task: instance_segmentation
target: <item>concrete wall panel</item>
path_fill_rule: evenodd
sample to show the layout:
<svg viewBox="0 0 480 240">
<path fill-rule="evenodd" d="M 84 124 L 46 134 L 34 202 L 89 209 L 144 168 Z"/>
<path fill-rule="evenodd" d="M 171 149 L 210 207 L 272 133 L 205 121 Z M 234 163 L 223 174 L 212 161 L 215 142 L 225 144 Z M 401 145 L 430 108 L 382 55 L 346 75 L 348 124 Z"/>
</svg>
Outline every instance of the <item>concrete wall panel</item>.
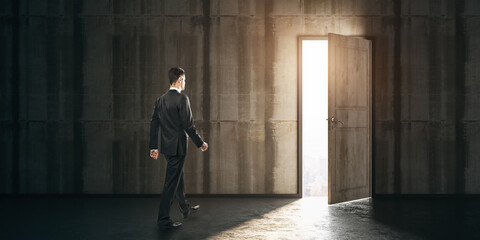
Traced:
<svg viewBox="0 0 480 240">
<path fill-rule="evenodd" d="M 267 14 L 271 16 L 294 15 L 302 15 L 303 11 L 303 7 L 302 0 L 275 0 L 273 1 L 269 0 L 271 1 L 266 1 L 266 6 L 269 10 L 269 14 Z"/>
<path fill-rule="evenodd" d="M 467 139 L 466 143 L 467 153 L 467 167 L 465 170 L 466 180 L 467 178 L 466 185 L 466 193 L 477 193 L 480 189 L 479 187 L 480 179 L 479 175 L 480 171 L 480 164 L 478 160 L 480 157 L 480 151 L 478 147 L 480 143 L 480 125 L 477 123 L 469 123 L 466 130 L 467 132 Z"/>
<path fill-rule="evenodd" d="M 83 158 L 84 158 L 84 192 L 89 194 L 100 193 L 114 193 L 113 178 L 112 173 L 114 169 L 112 168 L 113 162 L 119 160 L 113 158 L 114 154 L 113 149 L 113 125 L 109 122 L 89 122 L 85 124 L 84 137 L 90 141 L 85 142 Z M 114 155 L 118 157 L 118 153 Z"/>
<path fill-rule="evenodd" d="M 13 192 L 13 186 L 14 176 L 16 173 L 14 170 L 14 152 L 16 149 L 15 143 L 11 140 L 14 138 L 14 134 L 17 134 L 14 130 L 14 125 L 13 121 L 0 121 L 0 150 L 3 154 L 2 161 L 0 161 L 0 193 L 9 193 Z"/>
<path fill-rule="evenodd" d="M 475 0 L 465 0 L 464 3 L 464 8 L 462 9 L 462 13 L 463 11 L 465 15 L 476 16 L 480 14 L 480 2 L 479 2 Z"/>
<path fill-rule="evenodd" d="M 456 180 L 456 172 L 451 170 L 456 168 L 455 160 L 456 156 L 456 148 L 455 144 L 456 140 L 456 133 L 455 124 L 444 122 L 435 122 L 431 121 L 428 126 L 428 161 L 429 165 L 426 171 L 430 172 L 428 181 L 429 185 L 429 189 L 428 192 L 432 194 L 453 194 L 457 192 Z"/>
<path fill-rule="evenodd" d="M 333 29 L 333 25 L 336 21 L 330 17 L 314 17 L 308 15 L 304 17 L 304 32 L 301 34 L 306 34 L 306 33 L 314 35 L 323 36 L 327 36 L 329 32 Z"/>
<path fill-rule="evenodd" d="M 236 16 L 262 16 L 264 13 L 264 1 L 248 0 L 212 0 L 210 3 L 210 14 L 214 16 L 220 15 L 227 16 L 225 15 Z"/>
<path fill-rule="evenodd" d="M 429 48 L 428 43 L 428 34 L 426 31 L 426 19 L 423 18 L 409 17 L 404 22 L 402 31 L 405 32 L 401 41 L 403 44 L 401 51 L 403 52 L 401 61 L 402 65 L 409 71 L 403 71 L 402 78 L 402 94 L 409 97 L 402 97 L 402 119 L 421 120 L 428 120 L 429 118 L 428 110 L 429 104 L 429 88 L 428 81 L 430 72 L 428 70 L 429 66 L 428 55 Z"/>
<path fill-rule="evenodd" d="M 3 154 L 0 161 L 0 193 L 12 193 L 14 189 L 15 174 L 19 171 L 15 171 L 14 166 L 16 161 L 14 153 L 17 149 L 18 145 L 14 140 L 17 133 L 15 129 L 17 118 L 16 120 L 14 105 L 18 97 L 15 87 L 15 65 L 14 60 L 16 55 L 14 47 L 16 39 L 14 34 L 14 30 L 12 12 L 11 2 L 7 2 L 0 11 L 0 15 L 2 18 L 2 22 L 0 25 L 0 110 L 2 113 L 0 116 L 0 150 Z"/>
<path fill-rule="evenodd" d="M 333 11 L 334 1 L 327 0 L 325 1 L 305 0 L 304 3 L 304 13 L 307 15 L 332 15 Z"/>
<path fill-rule="evenodd" d="M 406 0 L 408 1 L 403 1 L 401 4 L 401 11 L 402 15 L 429 15 L 430 13 L 430 9 L 431 1 L 422 1 Z"/>
<path fill-rule="evenodd" d="M 113 13 L 113 10 L 112 1 L 106 0 L 97 0 L 99 1 L 93 0 L 83 0 L 85 1 L 81 1 L 81 3 L 76 3 L 78 4 L 76 7 L 81 9 L 77 9 L 78 12 L 79 10 L 81 14 L 86 15 L 91 15 L 95 16 L 102 15 L 109 15 Z"/>
<path fill-rule="evenodd" d="M 383 193 L 387 194 L 395 192 L 394 187 L 395 180 L 395 176 L 394 172 L 395 168 L 394 156 L 395 148 L 393 124 L 381 121 L 375 123 L 374 127 L 375 129 L 375 133 L 374 140 L 375 148 L 384 149 L 386 151 L 375 151 L 374 155 L 375 163 L 375 171 L 374 175 L 375 181 L 375 187 L 374 191 Z"/>
<path fill-rule="evenodd" d="M 3 1 L 2 4 L 2 9 L 0 9 L 0 16 L 10 16 L 14 15 L 13 7 L 14 5 L 12 1 Z"/>
<path fill-rule="evenodd" d="M 214 0 L 212 1 L 211 2 L 210 11 L 211 15 L 231 15 L 236 16 L 240 14 L 239 11 L 240 10 L 238 5 L 243 1 L 233 0 Z M 249 3 L 251 2 L 247 1 L 245 1 Z"/>
<path fill-rule="evenodd" d="M 466 20 L 466 24 L 465 29 L 467 31 L 466 46 L 469 50 L 466 54 L 465 73 L 465 102 L 466 106 L 465 111 L 465 119 L 471 120 L 475 120 L 480 118 L 480 111 L 477 106 L 480 95 L 480 84 L 478 80 L 480 75 L 480 71 L 477 66 L 480 64 L 480 50 L 478 50 L 478 43 L 480 40 L 480 34 L 476 30 L 480 25 L 480 20 L 474 18 Z"/>
<path fill-rule="evenodd" d="M 238 134 L 239 131 L 237 122 L 230 121 L 232 122 L 220 122 L 212 126 L 212 134 L 213 138 L 210 144 L 211 145 L 219 148 L 212 151 L 210 165 L 211 178 L 210 187 L 212 193 L 233 193 L 238 192 L 239 183 L 238 172 L 238 163 L 240 162 L 239 155 L 239 149 L 237 144 L 241 141 Z"/>
<path fill-rule="evenodd" d="M 0 110 L 4 113 L 11 113 L 13 110 L 13 103 L 15 94 L 17 94 L 13 88 L 14 86 L 12 79 L 14 77 L 13 64 L 11 60 L 15 54 L 13 48 L 14 40 L 12 36 L 13 30 L 11 27 L 1 27 L 0 34 L 1 37 L 0 42 L 0 80 Z M 11 114 L 0 114 L 0 121 L 10 121 L 14 120 L 14 116 Z"/>
<path fill-rule="evenodd" d="M 72 130 L 72 126 L 67 123 L 33 121 L 20 124 L 20 141 L 23 143 L 21 148 L 27 150 L 19 152 L 19 193 L 72 193 L 74 189 L 73 173 L 77 170 L 72 163 L 73 158 L 72 153 L 72 139 L 70 138 Z"/>
<path fill-rule="evenodd" d="M 272 154 L 267 156 L 267 161 L 273 162 L 272 171 L 271 173 L 267 167 L 266 174 L 272 174 L 271 178 L 273 185 L 272 193 L 283 194 L 295 194 L 297 191 L 297 157 L 298 149 L 296 144 L 298 140 L 297 135 L 297 121 L 273 121 L 266 125 L 267 136 L 271 138 L 266 140 L 267 148 L 267 154 Z"/>
<path fill-rule="evenodd" d="M 402 15 L 419 16 L 455 16 L 455 2 L 446 0 L 434 1 L 422 1 L 409 0 L 401 2 L 401 11 Z"/>
<path fill-rule="evenodd" d="M 402 129 L 401 161 L 402 185 L 401 193 L 419 194 L 420 193 L 428 192 L 428 188 L 429 184 L 428 180 L 430 172 L 428 170 L 428 141 L 427 137 L 428 129 L 427 123 L 423 122 L 413 122 L 409 123 L 405 123 L 401 125 Z"/>
<path fill-rule="evenodd" d="M 334 9 L 334 14 L 339 15 L 389 15 L 393 13 L 392 9 L 393 1 L 391 0 L 386 1 L 376 0 L 362 0 L 358 1 L 352 0 L 343 0 L 339 1 L 331 1 Z"/>
</svg>

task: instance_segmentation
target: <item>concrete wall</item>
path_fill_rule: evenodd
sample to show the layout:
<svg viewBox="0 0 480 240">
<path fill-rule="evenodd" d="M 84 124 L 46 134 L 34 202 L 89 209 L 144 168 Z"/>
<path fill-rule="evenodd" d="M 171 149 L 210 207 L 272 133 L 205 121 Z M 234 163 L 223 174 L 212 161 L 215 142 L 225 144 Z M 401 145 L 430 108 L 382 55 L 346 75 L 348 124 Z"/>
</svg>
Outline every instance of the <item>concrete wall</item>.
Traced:
<svg viewBox="0 0 480 240">
<path fill-rule="evenodd" d="M 187 90 L 198 130 L 211 146 L 205 154 L 190 146 L 185 168 L 187 193 L 289 194 L 297 192 L 297 40 L 298 35 L 325 35 L 331 33 L 369 36 L 374 42 L 374 127 L 375 193 L 387 194 L 480 193 L 480 152 L 476 146 L 480 143 L 480 109 L 476 104 L 480 96 L 479 72 L 480 4 L 475 0 L 405 1 L 395 0 L 263 0 L 234 0 L 128 1 L 84 0 L 24 1 L 2 1 L 0 39 L 0 193 L 161 193 L 166 162 L 150 160 L 148 156 L 148 139 L 149 123 L 154 100 L 168 88 L 166 73 L 171 66 L 180 65 L 187 70 Z"/>
</svg>

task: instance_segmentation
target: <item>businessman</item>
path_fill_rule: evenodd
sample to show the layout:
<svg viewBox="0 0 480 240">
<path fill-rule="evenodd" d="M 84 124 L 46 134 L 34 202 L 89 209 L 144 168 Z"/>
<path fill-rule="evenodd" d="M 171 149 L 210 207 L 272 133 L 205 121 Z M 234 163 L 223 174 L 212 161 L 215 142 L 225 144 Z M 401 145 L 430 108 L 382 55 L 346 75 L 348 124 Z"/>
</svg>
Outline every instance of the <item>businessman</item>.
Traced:
<svg viewBox="0 0 480 240">
<path fill-rule="evenodd" d="M 150 156 L 157 161 L 158 157 L 158 137 L 159 127 L 161 130 L 161 147 L 160 151 L 165 157 L 167 164 L 165 180 L 159 210 L 157 223 L 160 228 L 177 228 L 181 226 L 181 223 L 172 221 L 169 216 L 170 208 L 173 202 L 173 197 L 177 198 L 180 210 L 184 219 L 194 213 L 199 209 L 200 205 L 192 206 L 185 200 L 185 191 L 183 175 L 183 168 L 187 150 L 187 141 L 189 136 L 197 147 L 204 151 L 208 150 L 208 144 L 204 142 L 196 130 L 190 106 L 189 98 L 184 94 L 180 93 L 185 89 L 185 71 L 179 67 L 174 67 L 169 70 L 168 74 L 170 85 L 170 89 L 155 101 L 150 128 Z"/>
</svg>

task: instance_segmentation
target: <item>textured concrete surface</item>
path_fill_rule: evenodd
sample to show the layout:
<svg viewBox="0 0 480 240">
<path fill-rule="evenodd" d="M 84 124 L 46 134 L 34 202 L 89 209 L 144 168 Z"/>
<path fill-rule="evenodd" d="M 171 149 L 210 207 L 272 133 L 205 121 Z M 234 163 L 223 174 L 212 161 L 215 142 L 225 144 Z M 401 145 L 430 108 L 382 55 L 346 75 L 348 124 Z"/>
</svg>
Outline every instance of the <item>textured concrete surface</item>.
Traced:
<svg viewBox="0 0 480 240">
<path fill-rule="evenodd" d="M 207 198 L 191 199 L 190 202 L 202 205 L 199 211 L 187 219 L 182 219 L 176 207 L 172 208 L 172 218 L 184 224 L 177 230 L 159 230 L 155 224 L 159 199 L 151 198 L 42 198 L 40 199 L 0 199 L 0 209 L 2 213 L 0 237 L 7 240 L 26 239 L 186 239 L 478 239 L 480 235 L 480 205 L 478 199 L 367 199 L 328 206 L 325 198 L 284 199 L 254 198 Z"/>
<path fill-rule="evenodd" d="M 153 102 L 167 87 L 166 73 L 169 67 L 179 65 L 187 70 L 187 90 L 198 129 L 210 144 L 210 149 L 205 155 L 191 147 L 185 168 L 187 191 L 191 193 L 235 193 L 246 194 L 297 193 L 297 36 L 302 35 L 325 35 L 329 33 L 367 36 L 374 41 L 374 165 L 374 192 L 382 194 L 480 193 L 480 166 L 479 137 L 480 109 L 476 105 L 480 95 L 477 66 L 480 62 L 479 42 L 480 4 L 477 0 L 442 0 L 438 1 L 396 0 L 292 0 L 200 0 L 136 1 L 2 0 L 0 13 L 0 193 L 160 193 L 165 163 L 149 160 L 147 151 L 148 127 Z"/>
</svg>

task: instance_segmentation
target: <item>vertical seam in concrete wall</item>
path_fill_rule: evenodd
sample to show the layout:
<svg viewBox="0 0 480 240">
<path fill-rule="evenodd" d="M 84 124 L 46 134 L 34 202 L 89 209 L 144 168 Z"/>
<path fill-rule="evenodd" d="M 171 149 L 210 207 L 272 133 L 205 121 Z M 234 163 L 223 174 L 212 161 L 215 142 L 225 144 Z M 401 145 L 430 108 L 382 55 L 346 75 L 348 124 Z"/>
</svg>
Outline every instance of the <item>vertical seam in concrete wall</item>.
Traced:
<svg viewBox="0 0 480 240">
<path fill-rule="evenodd" d="M 246 141 L 248 138 L 243 138 L 243 133 L 251 128 L 249 126 L 246 122 L 243 122 L 246 116 L 242 115 L 242 104 L 250 106 L 250 104 L 246 104 L 242 102 L 242 94 L 246 92 L 244 88 L 249 88 L 250 84 L 242 84 L 241 81 L 249 78 L 245 76 L 242 66 L 248 66 L 245 64 L 248 52 L 244 46 L 249 42 L 246 36 L 247 29 L 242 21 L 248 19 L 237 16 L 235 18 L 235 29 L 237 33 L 237 71 L 236 75 L 238 84 L 237 87 L 237 114 L 238 118 L 235 124 L 235 137 L 240 140 L 237 143 L 239 151 L 237 162 L 238 173 L 237 176 L 237 186 L 236 193 L 247 193 L 251 190 L 250 183 L 251 183 L 250 178 L 246 178 L 243 174 L 246 168 L 248 157 L 248 149 Z"/>
<path fill-rule="evenodd" d="M 145 18 L 142 18 L 140 21 L 139 33 L 137 37 L 138 44 L 139 58 L 140 65 L 138 66 L 139 70 L 139 88 L 141 91 L 139 102 L 143 105 L 145 102 L 145 95 L 146 83 L 145 85 L 146 74 L 149 69 L 146 67 L 149 62 L 147 59 L 147 55 L 146 51 L 150 48 L 149 43 L 150 39 L 147 38 L 145 33 L 146 29 L 145 22 Z M 148 168 L 147 161 L 143 161 L 143 159 L 137 159 L 137 166 L 139 166 L 137 170 L 137 176 L 139 180 L 137 184 L 138 189 L 136 190 L 142 193 L 148 192 L 148 188 L 152 185 L 148 181 L 149 173 L 148 175 L 147 168 Z M 140 141 L 136 141 L 139 152 L 144 149 L 144 141 L 138 140 Z M 140 107 L 140 118 L 144 118 L 146 115 L 145 111 L 145 107 Z M 142 1 L 141 6 L 142 12 L 144 7 L 143 5 L 145 3 Z M 136 133 L 134 136 L 136 137 Z"/>
<path fill-rule="evenodd" d="M 19 178 L 20 174 L 19 171 L 20 133 L 20 125 L 19 121 L 20 107 L 20 86 L 19 58 L 20 50 L 19 45 L 20 37 L 19 39 L 20 26 L 19 5 L 19 1 L 13 0 L 12 5 L 13 20 L 12 18 L 13 26 L 12 30 L 13 32 L 13 36 L 12 43 L 13 47 L 12 52 L 12 79 L 11 77 L 12 85 L 12 103 L 13 129 L 12 160 L 12 187 L 11 191 L 14 195 L 19 193 Z"/>
<path fill-rule="evenodd" d="M 272 26 L 272 20 L 269 21 L 270 15 L 273 11 L 273 2 L 270 0 L 265 0 L 265 21 L 264 19 L 265 26 L 265 98 L 264 100 L 266 104 L 269 102 L 268 97 L 274 97 L 271 91 L 273 87 L 273 63 L 275 56 L 275 47 Z M 274 173 L 275 151 L 274 146 L 275 142 L 273 132 L 274 125 L 271 121 L 274 109 L 272 104 L 270 111 L 265 110 L 265 158 L 265 179 L 264 181 L 265 187 L 264 194 L 272 194 L 274 190 Z"/>
<path fill-rule="evenodd" d="M 56 161 L 55 147 L 53 143 L 56 139 L 56 134 L 55 121 L 51 121 L 59 118 L 53 115 L 58 108 L 58 91 L 57 87 L 58 81 L 58 71 L 56 71 L 56 56 L 59 46 L 55 34 L 55 30 L 57 18 L 55 17 L 45 17 L 46 31 L 46 38 L 49 40 L 45 42 L 46 73 L 45 76 L 47 84 L 47 99 L 46 114 L 47 118 L 43 127 L 45 132 L 46 156 L 46 189 L 47 193 L 53 193 L 59 188 L 55 186 L 60 184 L 58 177 L 59 173 L 58 165 Z"/>
<path fill-rule="evenodd" d="M 370 38 L 366 38 L 371 41 L 371 54 L 370 52 L 371 57 L 370 62 L 371 66 L 370 68 L 371 76 L 370 89 L 371 87 L 370 96 L 370 103 L 371 107 L 370 118 L 370 125 L 371 129 L 370 138 L 370 152 L 371 150 L 370 157 L 370 180 L 371 178 L 370 187 L 370 196 L 375 196 L 376 192 L 375 187 L 375 172 L 376 174 L 375 167 L 375 144 L 376 140 L 375 136 L 375 125 L 376 127 L 375 120 L 375 93 L 376 95 L 375 88 L 375 80 L 376 82 L 375 75 L 376 71 L 375 70 L 375 52 L 376 54 L 375 45 L 375 38 L 374 37 Z"/>
<path fill-rule="evenodd" d="M 394 153 L 394 193 L 401 193 L 401 79 L 401 26 L 401 0 L 395 0 L 394 5 L 394 29 L 395 33 L 394 42 L 394 112 L 394 146 L 395 144 Z"/>
<path fill-rule="evenodd" d="M 431 194 L 434 193 L 439 192 L 439 179 L 442 179 L 439 175 L 439 157 L 437 153 L 438 151 L 438 144 L 440 144 L 438 136 L 438 131 L 442 131 L 436 123 L 440 117 L 437 114 L 436 110 L 440 103 L 439 98 L 440 91 L 439 88 L 439 81 L 441 78 L 437 67 L 441 65 L 439 57 L 440 58 L 438 50 L 438 28 L 436 24 L 440 19 L 440 18 L 430 15 L 426 21 L 428 32 L 428 77 L 429 75 L 428 84 L 429 88 L 428 89 L 429 114 L 428 123 L 426 126 L 427 142 L 427 153 L 428 173 L 428 182 L 427 186 Z M 432 11 L 434 4 L 432 0 L 430 0 L 429 3 L 431 12 Z"/>
<path fill-rule="evenodd" d="M 74 170 L 73 179 L 74 187 L 73 192 L 81 194 L 83 191 L 83 168 L 84 163 L 83 154 L 84 150 L 83 143 L 83 123 L 81 119 L 83 112 L 83 72 L 84 50 L 83 43 L 84 45 L 82 20 L 80 16 L 82 8 L 82 1 L 75 1 L 73 9 L 73 21 L 74 65 L 73 80 L 74 92 L 74 124 L 73 128 L 74 132 Z"/>
<path fill-rule="evenodd" d="M 209 141 L 210 131 L 210 65 L 210 22 L 210 0 L 203 0 L 203 34 L 203 75 L 203 116 L 204 128 L 203 133 L 204 137 L 204 141 Z M 209 151 L 204 152 L 203 171 L 203 193 L 206 194 L 210 193 L 210 155 Z"/>
<path fill-rule="evenodd" d="M 465 72 L 466 54 L 465 23 L 464 19 L 462 15 L 464 10 L 465 4 L 465 0 L 458 0 L 456 3 L 456 76 L 456 92 L 455 96 L 456 120 L 455 128 L 456 132 L 456 193 L 465 193 L 465 169 L 466 165 L 465 144 L 465 133 L 466 131 L 464 119 L 465 115 Z"/>
<path fill-rule="evenodd" d="M 121 35 L 117 33 L 118 29 L 122 29 L 119 25 L 119 19 L 115 13 L 112 19 L 113 24 L 112 37 L 111 41 L 112 47 L 112 79 L 112 128 L 113 131 L 112 136 L 112 143 L 111 147 L 112 155 L 111 165 L 112 177 L 112 182 L 111 191 L 115 194 L 122 193 L 125 188 L 122 173 L 122 164 L 119 160 L 121 155 L 120 151 L 122 150 L 120 142 L 117 138 L 117 130 L 120 127 L 117 118 L 121 118 L 121 114 L 117 105 L 120 105 L 119 100 L 115 101 L 120 94 L 122 78 L 122 74 L 124 74 L 122 62 L 122 42 Z M 114 3 L 112 11 L 117 13 L 118 6 Z"/>
</svg>

